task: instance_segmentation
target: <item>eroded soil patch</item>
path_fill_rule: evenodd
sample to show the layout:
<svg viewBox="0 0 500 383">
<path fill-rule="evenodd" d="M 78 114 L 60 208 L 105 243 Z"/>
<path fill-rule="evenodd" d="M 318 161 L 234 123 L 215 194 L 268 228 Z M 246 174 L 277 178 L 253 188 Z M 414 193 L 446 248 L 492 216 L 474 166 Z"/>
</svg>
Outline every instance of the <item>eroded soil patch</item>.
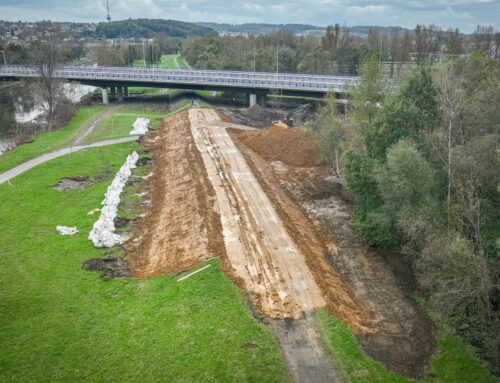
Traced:
<svg viewBox="0 0 500 383">
<path fill-rule="evenodd" d="M 70 177 L 64 177 L 59 180 L 58 184 L 52 186 L 53 189 L 61 191 L 68 190 L 72 190 L 83 189 L 93 184 L 93 181 L 88 178 L 90 177 L 84 176 L 72 176 Z"/>
<path fill-rule="evenodd" d="M 103 277 L 114 278 L 119 278 L 131 276 L 131 272 L 129 268 L 128 263 L 121 257 L 109 257 L 105 258 L 93 258 L 88 260 L 83 263 L 82 267 L 89 271 L 98 271 L 102 272 Z"/>
</svg>

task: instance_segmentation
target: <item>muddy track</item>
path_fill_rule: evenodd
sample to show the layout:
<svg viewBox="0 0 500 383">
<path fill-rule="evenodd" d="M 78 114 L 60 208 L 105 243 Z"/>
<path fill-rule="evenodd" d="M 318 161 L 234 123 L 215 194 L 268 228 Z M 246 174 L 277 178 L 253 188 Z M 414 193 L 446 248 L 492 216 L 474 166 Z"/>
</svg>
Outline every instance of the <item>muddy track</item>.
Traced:
<svg viewBox="0 0 500 383">
<path fill-rule="evenodd" d="M 202 159 L 194 143 L 190 128 L 187 112 L 175 115 L 163 122 L 156 136 L 145 144 L 153 148 L 153 175 L 150 183 L 152 206 L 146 210 L 146 216 L 135 225 L 134 231 L 135 239 L 128 242 L 129 258 L 134 275 L 143 278 L 166 273 L 175 273 L 190 268 L 211 257 L 217 256 L 225 259 L 225 251 L 219 217 L 215 205 L 216 201 L 213 187 L 207 177 Z"/>
<path fill-rule="evenodd" d="M 326 306 L 323 295 L 306 265 L 303 255 L 289 235 L 278 214 L 241 154 L 226 131 L 224 124 L 218 125 L 219 117 L 215 111 L 203 109 L 191 109 L 189 115 L 193 136 L 203 159 L 208 175 L 216 192 L 218 208 L 220 213 L 228 259 L 234 273 L 244 284 L 245 289 L 251 292 L 255 304 L 263 314 L 272 318 L 301 318 L 304 312 Z"/>
</svg>

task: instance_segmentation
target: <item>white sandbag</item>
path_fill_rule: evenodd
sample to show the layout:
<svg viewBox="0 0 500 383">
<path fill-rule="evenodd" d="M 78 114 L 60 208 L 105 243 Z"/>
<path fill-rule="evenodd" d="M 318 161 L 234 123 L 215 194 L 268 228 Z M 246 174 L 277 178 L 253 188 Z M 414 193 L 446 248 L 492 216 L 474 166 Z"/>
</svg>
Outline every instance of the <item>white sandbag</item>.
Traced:
<svg viewBox="0 0 500 383">
<path fill-rule="evenodd" d="M 71 227 L 61 226 L 57 225 L 56 228 L 57 232 L 62 235 L 74 235 L 78 233 L 78 231 L 76 227 Z"/>
<path fill-rule="evenodd" d="M 93 228 L 88 237 L 96 247 L 111 247 L 123 243 L 124 237 L 121 236 L 114 233 L 115 229 L 114 220 L 117 216 L 120 199 L 121 194 L 126 183 L 131 174 L 131 169 L 135 168 L 139 156 L 135 151 L 130 155 L 128 156 L 125 162 L 116 175 L 108 189 L 102 202 L 103 206 L 99 219 L 94 223 Z"/>
<path fill-rule="evenodd" d="M 140 117 L 141 118 L 137 118 L 133 125 L 133 129 L 130 133 L 130 135 L 141 135 L 147 133 L 149 128 L 150 121 L 148 118 L 144 118 Z"/>
</svg>

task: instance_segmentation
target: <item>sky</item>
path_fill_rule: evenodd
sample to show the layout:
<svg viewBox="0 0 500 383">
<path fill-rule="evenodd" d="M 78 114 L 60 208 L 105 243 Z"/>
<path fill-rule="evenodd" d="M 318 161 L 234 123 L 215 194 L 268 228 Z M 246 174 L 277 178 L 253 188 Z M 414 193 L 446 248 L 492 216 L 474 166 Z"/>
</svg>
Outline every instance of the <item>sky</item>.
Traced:
<svg viewBox="0 0 500 383">
<path fill-rule="evenodd" d="M 192 22 L 205 21 L 236 24 L 253 22 L 278 24 L 291 23 L 310 24 L 324 26 L 338 22 L 349 26 L 360 25 L 399 26 L 412 28 L 417 24 L 436 24 L 445 29 L 449 27 L 457 28 L 466 33 L 472 32 L 478 24 L 500 26 L 500 0 L 382 0 L 376 1 L 364 0 L 185 0 L 109 0 L 112 20 L 121 20 L 131 18 L 158 18 L 179 20 Z M 36 21 L 41 20 L 94 22 L 105 21 L 106 13 L 106 0 L 0 0 L 0 19 L 14 21 Z"/>
</svg>

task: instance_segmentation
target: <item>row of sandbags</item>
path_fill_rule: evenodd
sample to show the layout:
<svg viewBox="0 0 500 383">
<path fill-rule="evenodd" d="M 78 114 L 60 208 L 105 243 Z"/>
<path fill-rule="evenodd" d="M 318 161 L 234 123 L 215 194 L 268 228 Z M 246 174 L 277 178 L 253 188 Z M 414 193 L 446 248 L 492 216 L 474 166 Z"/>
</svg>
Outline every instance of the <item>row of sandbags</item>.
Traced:
<svg viewBox="0 0 500 383">
<path fill-rule="evenodd" d="M 115 233 L 114 219 L 116 218 L 121 194 L 131 174 L 131 169 L 135 168 L 139 155 L 135 152 L 128 156 L 124 164 L 119 170 L 110 186 L 108 188 L 102 203 L 103 207 L 99 219 L 94 223 L 93 228 L 88 237 L 96 247 L 111 247 L 124 242 L 124 237 Z"/>
</svg>

